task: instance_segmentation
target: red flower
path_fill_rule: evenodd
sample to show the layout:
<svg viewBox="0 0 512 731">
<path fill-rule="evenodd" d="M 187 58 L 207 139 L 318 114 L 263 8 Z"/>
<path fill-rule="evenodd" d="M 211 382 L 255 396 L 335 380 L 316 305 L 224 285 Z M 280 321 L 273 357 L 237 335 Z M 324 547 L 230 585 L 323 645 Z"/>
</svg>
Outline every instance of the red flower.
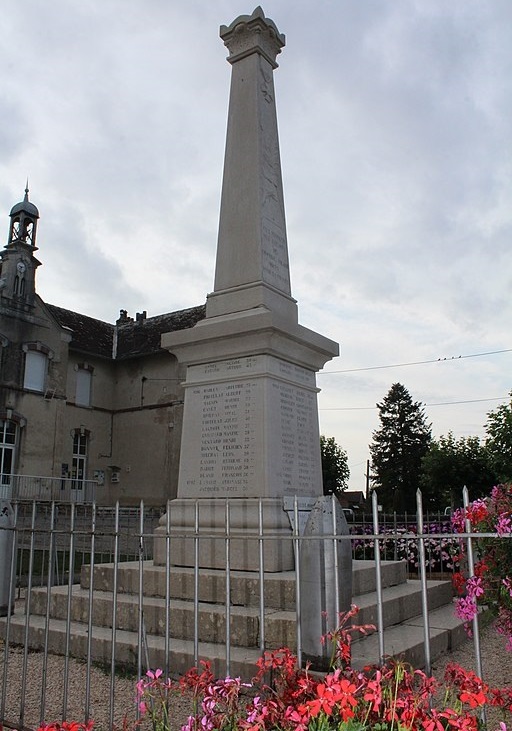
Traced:
<svg viewBox="0 0 512 731">
<path fill-rule="evenodd" d="M 471 708 L 476 708 L 483 705 L 487 702 L 487 698 L 485 694 L 481 689 L 475 692 L 463 690 L 460 694 L 459 699 L 464 703 L 468 703 Z"/>
<path fill-rule="evenodd" d="M 377 670 L 374 680 L 367 680 L 364 696 L 364 700 L 371 702 L 371 710 L 374 712 L 378 712 L 382 699 L 381 671 Z"/>
<path fill-rule="evenodd" d="M 463 595 L 465 588 L 465 580 L 463 574 L 459 572 L 457 572 L 452 575 L 452 583 L 453 587 L 457 594 L 461 596 Z"/>
</svg>

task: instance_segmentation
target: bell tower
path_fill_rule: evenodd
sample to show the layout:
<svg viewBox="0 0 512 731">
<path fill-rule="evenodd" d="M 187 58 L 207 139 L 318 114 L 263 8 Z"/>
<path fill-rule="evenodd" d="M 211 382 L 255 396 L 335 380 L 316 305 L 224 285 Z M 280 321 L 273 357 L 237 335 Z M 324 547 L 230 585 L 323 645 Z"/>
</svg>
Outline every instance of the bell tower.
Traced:
<svg viewBox="0 0 512 731">
<path fill-rule="evenodd" d="M 35 272 L 40 263 L 33 254 L 37 250 L 36 241 L 37 225 L 39 214 L 37 207 L 29 201 L 28 195 L 29 191 L 27 182 L 24 199 L 12 208 L 10 214 L 10 225 L 8 241 L 4 249 L 0 254 L 0 299 L 9 301 L 9 304 L 17 309 L 26 310 L 33 306 L 35 294 Z"/>
</svg>

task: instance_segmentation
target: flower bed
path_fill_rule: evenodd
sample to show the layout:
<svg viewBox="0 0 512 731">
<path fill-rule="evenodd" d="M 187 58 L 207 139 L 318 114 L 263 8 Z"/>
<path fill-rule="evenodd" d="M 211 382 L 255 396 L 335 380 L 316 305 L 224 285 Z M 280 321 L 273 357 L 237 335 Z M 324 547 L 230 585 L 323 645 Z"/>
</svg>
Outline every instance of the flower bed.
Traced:
<svg viewBox="0 0 512 731">
<path fill-rule="evenodd" d="M 388 524 L 379 527 L 379 535 L 384 536 L 379 542 L 380 556 L 381 560 L 402 560 L 407 561 L 409 573 L 418 573 L 419 564 L 418 553 L 417 524 L 411 522 L 403 523 L 397 522 L 396 526 Z M 433 538 L 424 538 L 425 544 L 426 566 L 430 573 L 437 572 L 441 573 L 452 572 L 454 567 L 453 554 L 458 551 L 458 540 L 448 536 L 453 533 L 450 520 L 436 522 L 429 522 L 424 527 L 424 532 Z M 352 540 L 353 559 L 374 559 L 374 538 L 357 537 Z M 352 534 L 358 536 L 373 534 L 373 526 L 366 524 L 350 526 Z"/>
<path fill-rule="evenodd" d="M 476 615 L 479 607 L 484 607 L 496 617 L 495 625 L 498 632 L 506 637 L 507 649 L 512 650 L 512 484 L 497 485 L 492 489 L 490 497 L 472 502 L 466 509 L 462 508 L 455 513 L 452 520 L 455 531 L 462 533 L 470 529 L 473 534 L 485 534 L 480 537 L 473 538 L 473 546 L 476 557 L 473 575 L 464 567 L 467 563 L 467 546 L 463 538 L 459 542 L 459 549 L 457 559 L 458 570 L 453 577 L 454 587 L 459 596 L 456 602 L 456 614 L 467 623 L 468 631 L 471 631 L 471 622 Z"/>
<path fill-rule="evenodd" d="M 391 659 L 382 666 L 369 666 L 361 671 L 352 669 L 350 663 L 351 640 L 354 633 L 367 631 L 369 627 L 353 626 L 347 628 L 347 624 L 358 611 L 355 606 L 341 620 L 340 626 L 324 639 L 332 644 L 332 669 L 325 675 L 312 674 L 308 669 L 298 668 L 295 656 L 286 648 L 266 653 L 259 661 L 255 678 L 251 683 L 244 683 L 238 678 L 214 679 L 208 661 L 191 670 L 179 680 L 165 679 L 161 670 L 150 671 L 137 683 L 136 694 L 141 719 L 133 724 L 134 729 L 147 721 L 155 731 L 169 731 L 171 723 L 169 708 L 174 694 L 192 694 L 192 711 L 182 731 L 318 731 L 444 731 L 448 729 L 475 731 L 482 728 L 479 715 L 485 703 L 509 713 L 512 709 L 512 688 L 491 688 L 473 673 L 453 663 L 448 665 L 442 689 L 437 681 L 403 662 Z M 90 731 L 92 724 L 67 723 L 39 727 L 41 731 Z M 500 731 L 507 731 L 502 722 Z M 129 724 L 125 724 L 123 731 L 128 731 Z M 436 702 L 441 690 L 441 700 Z"/>
</svg>

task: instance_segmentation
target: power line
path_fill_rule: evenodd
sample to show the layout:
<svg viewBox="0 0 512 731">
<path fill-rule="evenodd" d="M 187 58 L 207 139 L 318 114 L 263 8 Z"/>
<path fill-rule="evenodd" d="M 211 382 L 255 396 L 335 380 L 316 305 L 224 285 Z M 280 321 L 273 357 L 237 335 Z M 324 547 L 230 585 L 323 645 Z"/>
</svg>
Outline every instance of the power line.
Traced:
<svg viewBox="0 0 512 731">
<path fill-rule="evenodd" d="M 480 399 L 465 400 L 449 402 L 443 402 L 428 404 L 421 404 L 422 407 L 430 407 L 452 405 L 475 403 L 483 402 L 509 400 L 509 395 L 504 397 L 499 397 Z M 350 411 L 373 410 L 377 408 L 377 405 L 369 407 L 331 407 L 319 408 L 320 411 L 334 410 L 337 411 Z"/>
<path fill-rule="evenodd" d="M 465 359 L 488 356 L 499 354 L 512 352 L 512 347 L 511 349 L 507 349 L 464 355 L 455 356 L 426 360 L 376 366 L 371 366 L 333 371 L 320 371 L 317 375 L 325 375 L 346 373 L 393 368 L 420 365 L 426 364 L 450 362 Z"/>
</svg>

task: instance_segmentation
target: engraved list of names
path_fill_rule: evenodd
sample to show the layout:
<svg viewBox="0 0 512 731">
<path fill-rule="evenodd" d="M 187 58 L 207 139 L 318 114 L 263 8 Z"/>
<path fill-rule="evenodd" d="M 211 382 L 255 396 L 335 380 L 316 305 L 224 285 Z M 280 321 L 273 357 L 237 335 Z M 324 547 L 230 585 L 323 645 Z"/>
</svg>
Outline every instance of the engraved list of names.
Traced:
<svg viewBox="0 0 512 731">
<path fill-rule="evenodd" d="M 188 419 L 184 421 L 179 492 L 181 497 L 274 497 L 293 494 L 308 495 L 317 493 L 319 469 L 319 442 L 316 392 L 313 373 L 268 355 L 257 355 L 208 364 L 189 367 L 187 381 Z"/>
<path fill-rule="evenodd" d="M 192 463 L 188 459 L 187 474 L 183 476 L 183 485 L 187 495 L 205 497 L 244 496 L 250 493 L 256 477 L 257 451 L 258 442 L 255 424 L 256 411 L 262 385 L 257 379 L 251 378 L 256 366 L 256 358 L 241 358 L 202 366 L 195 366 L 189 369 L 196 383 L 190 386 L 187 394 L 194 417 L 190 423 L 184 425 L 184 454 L 192 444 L 197 448 Z"/>
</svg>

